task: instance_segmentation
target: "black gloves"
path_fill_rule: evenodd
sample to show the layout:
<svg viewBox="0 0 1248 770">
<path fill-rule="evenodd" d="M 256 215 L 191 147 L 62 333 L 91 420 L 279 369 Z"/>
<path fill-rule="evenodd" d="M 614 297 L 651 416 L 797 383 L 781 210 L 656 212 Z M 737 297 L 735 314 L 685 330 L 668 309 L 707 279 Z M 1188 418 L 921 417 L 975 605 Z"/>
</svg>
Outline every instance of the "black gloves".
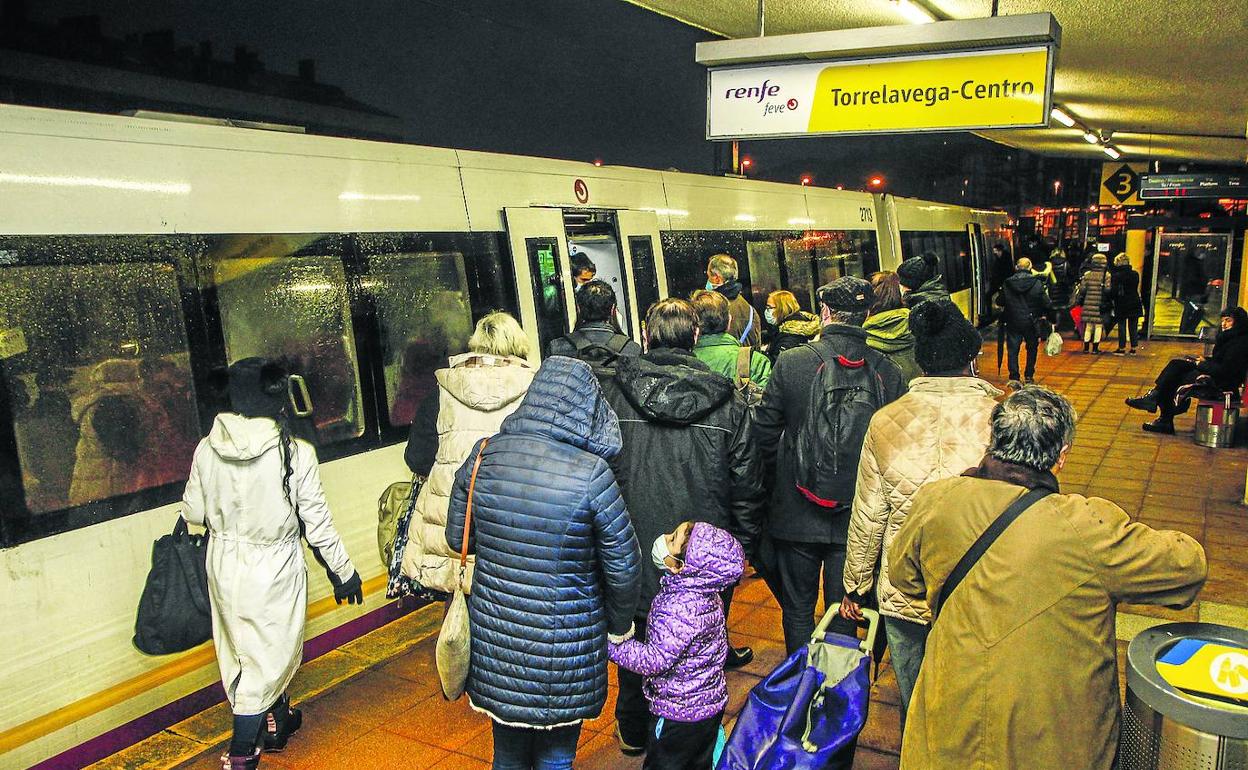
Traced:
<svg viewBox="0 0 1248 770">
<path fill-rule="evenodd" d="M 358 571 L 355 571 L 347 581 L 341 582 L 331 570 L 327 570 L 327 575 L 334 588 L 334 596 L 337 604 L 341 605 L 344 600 L 351 604 L 363 604 L 362 583 Z"/>
</svg>

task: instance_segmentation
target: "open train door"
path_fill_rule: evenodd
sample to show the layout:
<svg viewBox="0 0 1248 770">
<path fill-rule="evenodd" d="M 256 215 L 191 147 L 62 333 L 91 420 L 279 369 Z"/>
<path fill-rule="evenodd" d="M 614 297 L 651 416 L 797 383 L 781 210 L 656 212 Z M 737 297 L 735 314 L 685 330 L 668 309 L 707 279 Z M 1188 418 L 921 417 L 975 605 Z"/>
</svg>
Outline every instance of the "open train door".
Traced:
<svg viewBox="0 0 1248 770">
<path fill-rule="evenodd" d="M 573 288 L 568 259 L 568 249 L 562 210 L 557 208 L 504 208 L 504 214 L 516 278 L 521 323 L 529 336 L 532 348 L 529 358 L 535 365 L 539 363 L 552 340 L 570 332 L 570 319 L 574 318 Z"/>
<path fill-rule="evenodd" d="M 641 340 L 641 327 L 646 312 L 651 305 L 667 295 L 667 283 L 657 214 L 651 211 L 619 210 L 616 215 L 620 246 L 623 252 L 627 281 L 632 288 L 633 312 L 628 313 L 632 339 Z"/>
<path fill-rule="evenodd" d="M 970 301 L 971 323 L 978 327 L 986 324 L 991 314 L 989 294 L 991 290 L 989 284 L 990 275 L 988 267 L 990 263 L 991 257 L 986 248 L 982 227 L 979 223 L 971 223 L 966 226 L 971 252 L 971 283 L 972 289 Z"/>
</svg>

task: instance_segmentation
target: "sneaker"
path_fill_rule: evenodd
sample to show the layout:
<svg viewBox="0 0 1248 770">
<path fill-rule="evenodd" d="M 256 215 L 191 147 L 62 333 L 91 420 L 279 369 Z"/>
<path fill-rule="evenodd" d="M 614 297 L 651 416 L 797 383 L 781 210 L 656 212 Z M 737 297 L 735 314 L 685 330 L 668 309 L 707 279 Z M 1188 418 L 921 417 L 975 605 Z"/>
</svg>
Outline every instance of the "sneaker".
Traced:
<svg viewBox="0 0 1248 770">
<path fill-rule="evenodd" d="M 754 654 L 753 649 L 747 646 L 741 647 L 730 647 L 725 664 L 725 668 L 729 670 L 740 668 L 749 664 L 754 658 Z"/>
<path fill-rule="evenodd" d="M 1017 390 L 1022 389 L 1023 385 L 1018 379 L 1010 379 L 1007 383 L 1007 387 L 1012 390 Z"/>
<path fill-rule="evenodd" d="M 1138 349 L 1133 348 L 1129 350 L 1129 355 L 1133 356 L 1138 355 Z"/>
<path fill-rule="evenodd" d="M 1125 356 L 1128 352 L 1124 349 L 1120 348 L 1113 351 L 1111 355 L 1120 356 Z"/>
<path fill-rule="evenodd" d="M 621 753 L 627 756 L 639 756 L 644 754 L 646 750 L 644 745 L 640 746 L 633 745 L 626 742 L 622 735 L 618 721 L 615 726 L 615 733 Z"/>
<path fill-rule="evenodd" d="M 227 754 L 221 754 L 222 770 L 256 770 L 260 761 L 261 751 L 257 748 L 253 754 L 248 756 L 239 756 Z"/>
<path fill-rule="evenodd" d="M 1175 429 L 1172 420 L 1168 420 L 1160 418 L 1142 425 L 1142 429 L 1147 432 L 1171 435 L 1175 434 Z"/>
<path fill-rule="evenodd" d="M 1026 377 L 1024 381 L 1025 385 L 1035 385 L 1036 381 L 1034 377 Z"/>
</svg>

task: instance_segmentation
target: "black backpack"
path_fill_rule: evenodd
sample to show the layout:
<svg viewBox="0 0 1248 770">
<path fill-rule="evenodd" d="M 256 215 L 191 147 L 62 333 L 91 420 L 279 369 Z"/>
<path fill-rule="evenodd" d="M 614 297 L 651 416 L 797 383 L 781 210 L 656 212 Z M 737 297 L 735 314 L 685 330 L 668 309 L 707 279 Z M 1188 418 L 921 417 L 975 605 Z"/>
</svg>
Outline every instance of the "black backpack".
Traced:
<svg viewBox="0 0 1248 770">
<path fill-rule="evenodd" d="M 606 370 L 613 372 L 617 362 L 623 351 L 630 341 L 628 337 L 621 334 L 615 334 L 604 343 L 595 343 L 581 331 L 577 330 L 567 335 L 567 339 L 573 344 L 576 350 L 576 358 L 590 364 L 595 371 Z"/>
<path fill-rule="evenodd" d="M 761 403 L 764 389 L 752 380 L 751 364 L 754 351 L 747 345 L 742 345 L 738 351 L 734 384 L 736 390 L 747 407 L 753 407 Z"/>
<path fill-rule="evenodd" d="M 206 569 L 207 535 L 189 535 L 186 522 L 179 516 L 173 533 L 159 538 L 153 545 L 152 564 L 138 607 L 133 643 L 140 651 L 152 655 L 161 655 L 187 650 L 210 639 L 212 634 L 211 615 Z"/>
<path fill-rule="evenodd" d="M 796 434 L 794 455 L 795 483 L 802 496 L 825 508 L 847 503 L 853 500 L 862 445 L 872 416 L 884 403 L 883 382 L 869 358 L 854 361 L 838 355 L 830 360 L 814 345 L 807 344 L 821 359 L 810 391 L 806 417 Z"/>
</svg>

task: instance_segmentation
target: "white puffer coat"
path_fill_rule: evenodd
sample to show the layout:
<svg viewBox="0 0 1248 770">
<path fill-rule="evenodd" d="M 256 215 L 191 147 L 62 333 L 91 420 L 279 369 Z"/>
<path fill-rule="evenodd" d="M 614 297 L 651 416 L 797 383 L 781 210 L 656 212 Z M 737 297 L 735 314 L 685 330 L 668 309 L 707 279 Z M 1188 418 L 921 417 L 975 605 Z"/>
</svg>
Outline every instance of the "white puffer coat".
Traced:
<svg viewBox="0 0 1248 770">
<path fill-rule="evenodd" d="M 864 594 L 873 587 L 875 567 L 880 560 L 878 595 L 880 613 L 926 624 L 931 621 L 927 604 L 902 595 L 889 583 L 888 547 L 907 516 L 913 496 L 923 483 L 958 475 L 978 465 L 987 448 L 990 435 L 990 415 L 1001 392 L 983 380 L 971 377 L 919 377 L 910 382 L 908 393 L 874 414 L 864 441 L 848 536 L 844 581 L 846 593 Z"/>
<path fill-rule="evenodd" d="M 417 498 L 415 511 L 409 527 L 409 539 L 402 558 L 402 574 L 425 587 L 449 593 L 457 587 L 458 549 L 448 548 L 445 530 L 451 490 L 456 472 L 468 457 L 477 441 L 497 433 L 504 419 L 518 407 L 536 372 L 524 359 L 467 353 L 450 358 L 450 368 L 437 370 L 439 407 L 437 421 L 438 443 L 434 465 Z M 471 583 L 473 560 L 470 556 L 467 585 Z"/>
</svg>

